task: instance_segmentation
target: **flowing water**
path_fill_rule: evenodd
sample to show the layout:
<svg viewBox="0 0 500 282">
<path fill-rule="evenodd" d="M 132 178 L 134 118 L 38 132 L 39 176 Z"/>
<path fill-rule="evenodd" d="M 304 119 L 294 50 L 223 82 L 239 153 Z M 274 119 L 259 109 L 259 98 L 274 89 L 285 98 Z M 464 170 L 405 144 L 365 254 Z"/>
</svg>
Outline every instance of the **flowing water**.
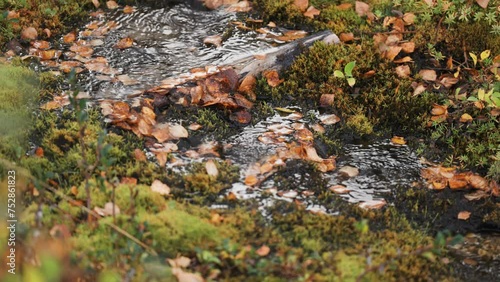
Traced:
<svg viewBox="0 0 500 282">
<path fill-rule="evenodd" d="M 181 74 L 195 67 L 227 64 L 241 57 L 265 51 L 272 47 L 268 42 L 259 39 L 255 32 L 243 32 L 231 27 L 230 21 L 237 20 L 237 14 L 222 11 L 207 11 L 195 10 L 183 4 L 160 8 L 141 7 L 131 14 L 125 14 L 118 11 L 105 15 L 105 21 L 114 20 L 119 26 L 102 39 L 104 44 L 95 47 L 94 56 L 101 56 L 106 58 L 112 67 L 138 81 L 138 84 L 127 86 L 120 83 L 98 80 L 96 73 L 84 74 L 82 84 L 83 90 L 89 92 L 92 98 L 126 99 L 129 94 L 156 86 L 163 79 Z M 395 187 L 421 181 L 420 172 L 422 166 L 417 157 L 407 146 L 393 145 L 388 140 L 371 143 L 359 143 L 346 145 L 343 152 L 337 159 L 337 167 L 348 165 L 358 168 L 360 172 L 358 176 L 351 178 L 346 178 L 335 171 L 324 174 L 329 185 L 343 184 L 351 191 L 341 196 L 347 201 L 355 203 L 383 199 L 383 194 L 391 192 Z M 242 173 L 252 164 L 268 156 L 275 154 L 280 145 L 270 145 L 259 142 L 257 138 L 266 131 L 268 126 L 276 123 L 289 125 L 294 122 L 278 113 L 252 126 L 247 126 L 237 135 L 221 142 L 232 146 L 225 153 L 225 157 L 241 167 Z M 241 199 L 259 198 L 263 190 L 272 188 L 275 184 L 272 180 L 266 181 L 257 190 L 244 185 L 244 173 L 239 182 L 234 184 L 230 190 Z M 226 34 L 222 47 L 217 48 L 204 45 L 203 40 L 206 36 Z M 134 38 L 135 44 L 130 48 L 122 50 L 113 47 L 118 40 L 128 36 Z M 305 202 L 310 209 L 328 212 L 299 193 L 296 198 Z M 497 274 L 499 270 L 490 269 L 479 258 L 478 269 Z M 289 200 L 291 198 L 276 196 L 262 205 L 278 200 Z M 474 243 L 469 243 L 464 250 L 471 250 Z M 307 190 L 308 187 L 292 187 L 297 190 Z M 297 175 L 297 177 L 308 177 L 308 175 Z M 308 123 L 301 120 L 297 122 Z"/>
</svg>

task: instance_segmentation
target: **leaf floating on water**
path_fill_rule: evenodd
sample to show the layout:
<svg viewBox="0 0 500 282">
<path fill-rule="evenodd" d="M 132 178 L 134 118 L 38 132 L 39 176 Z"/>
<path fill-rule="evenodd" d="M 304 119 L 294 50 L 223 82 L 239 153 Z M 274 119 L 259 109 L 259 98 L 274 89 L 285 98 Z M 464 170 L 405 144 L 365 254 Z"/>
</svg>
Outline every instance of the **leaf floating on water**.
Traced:
<svg viewBox="0 0 500 282">
<path fill-rule="evenodd" d="M 470 218 L 471 212 L 467 211 L 462 211 L 458 213 L 457 218 L 461 220 L 468 220 Z"/>
<path fill-rule="evenodd" d="M 126 37 L 122 39 L 115 45 L 116 48 L 121 49 L 125 49 L 130 48 L 133 44 L 134 40 L 133 39 L 129 37 Z"/>
<path fill-rule="evenodd" d="M 151 188 L 151 191 L 158 193 L 162 195 L 169 195 L 171 190 L 170 187 L 159 180 L 154 180 L 150 188 Z"/>
<path fill-rule="evenodd" d="M 140 82 L 136 80 L 131 78 L 126 74 L 122 75 L 118 75 L 116 78 L 126 86 L 134 85 L 139 83 Z"/>
<path fill-rule="evenodd" d="M 359 169 L 351 166 L 345 166 L 339 169 L 339 173 L 346 176 L 350 178 L 353 177 L 357 176 L 359 173 Z"/>
<path fill-rule="evenodd" d="M 406 143 L 405 139 L 404 138 L 404 137 L 395 136 L 391 138 L 391 143 L 398 145 L 405 145 Z"/>
<path fill-rule="evenodd" d="M 206 171 L 209 176 L 217 177 L 219 173 L 218 169 L 214 161 L 212 160 L 208 160 L 205 165 Z"/>
<path fill-rule="evenodd" d="M 219 35 L 211 35 L 213 36 L 209 36 L 205 38 L 204 37 L 203 43 L 207 45 L 212 45 L 218 47 L 222 46 L 222 37 Z"/>
<path fill-rule="evenodd" d="M 330 187 L 329 186 L 329 190 L 337 194 L 345 194 L 350 192 L 350 191 L 346 186 L 342 185 L 335 185 Z"/>
<path fill-rule="evenodd" d="M 252 7 L 250 2 L 245 0 L 246 1 L 241 1 L 237 3 L 235 3 L 226 8 L 226 11 L 231 12 L 248 12 L 252 10 Z"/>
<path fill-rule="evenodd" d="M 248 175 L 245 179 L 245 184 L 249 186 L 253 186 L 257 184 L 258 182 L 258 180 L 256 176 L 254 175 Z"/>
<path fill-rule="evenodd" d="M 126 5 L 123 10 L 123 13 L 128 14 L 135 12 L 135 8 L 131 6 L 127 5 Z"/>
</svg>

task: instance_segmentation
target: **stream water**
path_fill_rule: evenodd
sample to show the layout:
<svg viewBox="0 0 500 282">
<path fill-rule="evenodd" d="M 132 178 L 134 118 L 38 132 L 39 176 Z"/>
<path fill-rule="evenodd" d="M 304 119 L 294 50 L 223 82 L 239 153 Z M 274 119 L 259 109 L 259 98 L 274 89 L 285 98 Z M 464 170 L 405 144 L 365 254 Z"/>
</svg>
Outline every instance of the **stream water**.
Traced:
<svg viewBox="0 0 500 282">
<path fill-rule="evenodd" d="M 128 14 L 117 11 L 105 15 L 105 21 L 115 20 L 118 26 L 103 38 L 103 44 L 95 47 L 94 56 L 101 56 L 107 59 L 110 66 L 138 81 L 138 84 L 126 86 L 120 83 L 99 80 L 96 73 L 83 74 L 82 87 L 94 99 L 104 98 L 122 100 L 132 93 L 158 85 L 164 79 L 181 74 L 195 67 L 226 64 L 242 56 L 261 52 L 272 47 L 268 42 L 259 39 L 256 32 L 243 32 L 230 27 L 229 21 L 237 19 L 237 14 L 222 11 L 205 11 L 195 10 L 184 4 L 161 8 L 139 7 L 134 13 Z M 421 181 L 420 172 L 422 166 L 417 157 L 407 146 L 393 145 L 388 140 L 374 143 L 348 144 L 337 159 L 337 167 L 348 165 L 358 168 L 360 172 L 358 176 L 351 178 L 346 178 L 340 175 L 337 170 L 323 174 L 330 185 L 342 184 L 351 191 L 342 195 L 347 201 L 355 203 L 383 199 L 383 193 L 388 193 L 395 187 Z M 251 164 L 275 153 L 279 145 L 262 144 L 257 138 L 266 131 L 268 126 L 276 123 L 289 125 L 294 122 L 277 113 L 253 126 L 247 126 L 241 133 L 221 142 L 232 146 L 226 153 L 226 157 L 241 167 L 241 171 L 245 171 Z M 244 184 L 243 173 L 239 182 L 234 184 L 230 190 L 240 198 L 259 198 L 262 191 L 273 187 L 273 181 L 266 181 L 259 189 L 252 189 Z M 206 36 L 227 34 L 221 48 L 209 47 L 202 43 Z M 134 38 L 135 44 L 130 48 L 122 50 L 113 47 L 118 40 L 128 36 Z M 492 273 L 499 273 L 498 269 L 490 269 L 479 262 L 477 268 Z M 311 201 L 309 208 L 323 210 Z M 291 200 L 275 195 L 274 200 Z M 298 191 L 308 187 L 293 187 Z M 297 199 L 304 200 L 299 192 Z"/>
</svg>

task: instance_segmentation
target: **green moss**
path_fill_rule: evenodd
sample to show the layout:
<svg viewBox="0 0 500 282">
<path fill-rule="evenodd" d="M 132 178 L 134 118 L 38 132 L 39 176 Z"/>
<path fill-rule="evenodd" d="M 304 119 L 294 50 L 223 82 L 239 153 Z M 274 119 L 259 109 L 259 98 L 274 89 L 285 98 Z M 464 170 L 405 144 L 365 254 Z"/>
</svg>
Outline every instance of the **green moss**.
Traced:
<svg viewBox="0 0 500 282">
<path fill-rule="evenodd" d="M 373 133 L 373 126 L 366 116 L 362 113 L 361 113 L 351 116 L 347 119 L 346 125 L 352 129 L 356 132 L 361 135 L 369 135 Z"/>
</svg>

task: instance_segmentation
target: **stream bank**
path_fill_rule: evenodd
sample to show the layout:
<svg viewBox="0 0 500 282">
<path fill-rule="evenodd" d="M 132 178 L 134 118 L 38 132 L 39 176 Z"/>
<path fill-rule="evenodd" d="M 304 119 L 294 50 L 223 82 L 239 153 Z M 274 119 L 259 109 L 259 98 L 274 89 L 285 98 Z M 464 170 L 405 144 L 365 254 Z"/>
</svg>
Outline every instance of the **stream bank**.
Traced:
<svg viewBox="0 0 500 282">
<path fill-rule="evenodd" d="M 71 279 L 73 275 L 92 280 L 99 275 L 107 277 L 133 276 L 140 280 L 151 279 L 167 280 L 182 273 L 198 272 L 205 278 L 261 281 L 286 279 L 319 281 L 332 279 L 354 280 L 361 275 L 367 280 L 432 278 L 438 280 L 449 279 L 453 269 L 459 269 L 465 278 L 473 267 L 460 267 L 442 256 L 445 241 L 438 236 L 435 242 L 424 231 L 434 236 L 437 232 L 457 224 L 456 232 L 478 231 L 486 215 L 495 225 L 499 201 L 491 196 L 474 204 L 463 200 L 464 192 L 430 191 L 423 187 L 410 187 L 410 179 L 417 179 L 421 165 L 408 147 L 387 143 L 392 134 L 414 130 L 425 118 L 414 120 L 415 115 L 427 115 L 437 98 L 427 93 L 417 104 L 405 96 L 393 99 L 382 96 L 383 103 L 374 103 L 366 112 L 356 109 L 350 118 L 340 109 L 352 109 L 351 103 L 359 103 L 359 96 L 354 96 L 355 102 L 340 98 L 338 109 L 332 110 L 343 118 L 339 125 L 325 126 L 326 132 L 314 135 L 316 151 L 324 150 L 324 159 L 335 153 L 338 167 L 348 164 L 360 168 L 360 177 L 342 180 L 349 187 L 365 184 L 369 189 L 380 185 L 381 195 L 391 204 L 380 210 L 364 210 L 352 205 L 328 190 L 330 183 L 312 162 L 305 160 L 290 160 L 265 183 L 286 194 L 292 190 L 313 192 L 311 203 L 301 197 L 286 201 L 276 200 L 271 191 L 266 191 L 256 200 L 239 200 L 236 192 L 229 193 L 232 183 L 244 181 L 245 162 L 260 161 L 259 155 L 244 152 L 269 125 L 284 122 L 282 113 L 272 107 L 285 107 L 304 114 L 304 124 L 318 123 L 317 101 L 321 93 L 333 85 L 315 85 L 326 80 L 321 75 L 340 69 L 342 64 L 324 70 L 316 59 L 343 57 L 345 61 L 367 55 L 354 46 L 338 47 L 319 44 L 299 58 L 285 77 L 284 85 L 272 88 L 264 78 L 258 81 L 256 90 L 257 96 L 253 125 L 242 126 L 229 120 L 227 111 L 215 108 L 192 109 L 174 105 L 160 111 L 163 117 L 188 124 L 196 121 L 203 126 L 201 130 L 191 132 L 191 137 L 178 143 L 179 151 L 184 152 L 201 145 L 204 137 L 235 139 L 213 147 L 209 156 L 187 165 L 185 170 L 166 172 L 156 165 L 154 156 L 143 152 L 143 142 L 131 133 L 103 123 L 101 114 L 96 110 L 89 111 L 85 129 L 84 150 L 90 157 L 110 143 L 106 160 L 89 182 L 79 171 L 82 152 L 78 119 L 73 110 L 45 111 L 38 116 L 35 131 L 39 139 L 35 145 L 44 151 L 19 158 L 18 162 L 42 179 L 48 178 L 70 198 L 61 201 L 62 196 L 44 191 L 43 186 L 31 187 L 25 193 L 27 205 L 23 218 L 27 226 L 25 236 L 39 245 L 38 253 L 44 253 L 44 242 L 51 247 L 49 262 L 56 262 L 69 269 L 78 269 L 74 273 L 58 270 L 64 279 Z M 122 212 L 115 219 L 109 216 L 86 223 L 86 215 L 80 208 L 86 201 L 86 184 L 90 186 L 94 206 L 103 208 L 113 196 Z M 382 67 L 381 76 L 368 82 L 380 83 L 378 92 L 367 104 L 378 101 L 383 91 L 393 91 L 393 87 L 408 87 L 408 81 L 396 86 L 399 79 L 392 74 L 389 67 Z M 158 252 L 159 256 L 145 254 L 143 250 L 108 227 L 105 222 L 114 222 Z M 399 113 L 382 111 L 381 105 L 397 106 L 400 101 L 403 106 L 423 107 L 409 110 L 410 114 L 391 125 Z M 166 196 L 149 191 L 155 178 L 172 188 Z M 464 223 L 456 219 L 457 212 L 473 206 L 473 219 Z M 28 227 L 42 226 L 42 236 L 31 237 Z M 174 259 L 181 255 L 189 258 L 188 265 L 181 261 L 166 263 L 165 259 Z M 219 173 L 210 175 L 206 165 L 211 159 Z M 393 183 L 390 178 L 405 179 L 401 174 L 409 174 L 408 183 Z M 27 267 L 26 275 L 41 275 L 37 268 Z M 109 250 L 124 250 L 124 254 L 117 257 L 105 253 Z M 374 142 L 362 133 L 381 132 Z M 274 203 L 262 214 L 262 203 L 267 200 Z M 75 249 L 52 252 L 68 243 Z M 102 141 L 96 142 L 105 127 L 109 132 Z M 110 36 L 109 44 L 119 38 L 120 30 Z M 494 280 L 495 272 L 486 271 L 485 278 Z M 420 135 L 406 137 L 410 141 L 419 142 Z M 121 90 L 121 85 L 115 88 L 103 83 L 104 89 Z M 335 87 L 349 88 L 345 82 L 336 83 Z M 121 61 L 117 58 L 109 64 L 116 67 Z M 371 157 L 382 164 L 366 163 Z M 264 149 L 262 156 L 273 154 L 260 144 Z M 372 194 L 369 190 L 358 189 L 358 193 Z M 37 209 L 43 214 L 42 219 L 35 216 Z M 180 158 L 171 153 L 168 161 Z M 90 94 L 100 93 L 94 88 L 89 88 Z M 384 181 L 395 186 L 388 190 Z M 140 52 L 140 48 L 124 52 Z M 96 274 L 103 267 L 109 270 Z M 122 69 L 135 64 L 128 62 Z M 425 134 L 419 128 L 415 134 Z M 260 190 L 244 188 L 254 193 Z M 381 85 L 388 80 L 392 85 Z M 426 230 L 415 227 L 427 226 Z"/>
</svg>

